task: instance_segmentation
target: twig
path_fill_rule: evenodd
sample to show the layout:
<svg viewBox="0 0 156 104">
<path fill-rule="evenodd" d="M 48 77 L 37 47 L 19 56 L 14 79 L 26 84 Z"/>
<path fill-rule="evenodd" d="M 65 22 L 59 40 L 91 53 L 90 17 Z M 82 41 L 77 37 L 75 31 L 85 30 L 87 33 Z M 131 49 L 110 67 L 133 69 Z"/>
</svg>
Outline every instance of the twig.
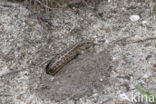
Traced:
<svg viewBox="0 0 156 104">
<path fill-rule="evenodd" d="M 0 96 L 8 97 L 6 96 L 13 96 L 9 94 L 0 94 Z"/>
<path fill-rule="evenodd" d="M 3 74 L 0 76 L 1 78 L 5 76 L 6 76 L 20 72 L 26 70 L 24 69 L 20 70 L 18 70 L 16 71 L 10 72 Z"/>
<path fill-rule="evenodd" d="M 40 1 L 38 0 L 34 0 L 37 2 L 47 9 L 52 10 L 56 9 L 55 10 L 60 8 L 52 8 L 44 4 Z"/>
<path fill-rule="evenodd" d="M 155 40 L 156 38 L 154 35 L 153 37 L 149 37 L 144 39 L 136 40 L 131 41 L 127 44 L 137 43 L 144 42 L 150 40 Z"/>
<path fill-rule="evenodd" d="M 125 46 L 127 43 L 127 39 L 128 39 L 134 36 L 135 35 L 130 35 L 132 36 L 129 36 L 117 39 L 118 40 L 113 41 L 111 45 L 117 44 L 120 45 Z"/>
</svg>

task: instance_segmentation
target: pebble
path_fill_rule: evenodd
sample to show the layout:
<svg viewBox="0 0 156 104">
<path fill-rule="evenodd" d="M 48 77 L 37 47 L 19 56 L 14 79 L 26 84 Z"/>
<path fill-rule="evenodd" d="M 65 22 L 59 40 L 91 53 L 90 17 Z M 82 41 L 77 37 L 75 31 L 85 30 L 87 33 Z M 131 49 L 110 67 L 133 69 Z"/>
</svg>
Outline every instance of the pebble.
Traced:
<svg viewBox="0 0 156 104">
<path fill-rule="evenodd" d="M 155 29 L 154 34 L 156 37 L 156 31 Z"/>
<path fill-rule="evenodd" d="M 148 22 L 146 21 L 142 21 L 142 25 L 145 26 L 146 26 Z"/>
<path fill-rule="evenodd" d="M 132 15 L 128 18 L 133 22 L 138 21 L 140 18 L 140 16 L 138 15 Z"/>
<path fill-rule="evenodd" d="M 146 79 L 150 77 L 152 75 L 150 74 L 152 73 L 148 72 L 144 74 L 143 77 L 144 78 Z"/>
<path fill-rule="evenodd" d="M 106 40 L 105 43 L 108 43 L 106 44 L 110 43 L 109 40 Z"/>
<path fill-rule="evenodd" d="M 119 100 L 122 101 L 130 101 L 130 100 L 126 94 L 124 93 L 119 95 Z"/>
</svg>

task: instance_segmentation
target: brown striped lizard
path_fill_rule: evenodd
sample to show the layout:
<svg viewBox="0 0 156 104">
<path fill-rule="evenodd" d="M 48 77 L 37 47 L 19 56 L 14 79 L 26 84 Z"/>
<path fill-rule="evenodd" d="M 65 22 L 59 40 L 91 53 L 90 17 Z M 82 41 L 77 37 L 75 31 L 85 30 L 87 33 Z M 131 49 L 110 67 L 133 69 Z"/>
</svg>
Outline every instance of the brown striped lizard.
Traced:
<svg viewBox="0 0 156 104">
<path fill-rule="evenodd" d="M 54 75 L 58 72 L 68 63 L 74 58 L 81 53 L 86 49 L 94 45 L 94 42 L 93 41 L 89 41 L 87 40 L 88 41 L 79 42 L 76 44 L 71 46 L 64 51 L 60 53 L 60 54 L 55 57 L 55 59 L 50 60 L 46 67 L 46 73 L 52 75 Z"/>
</svg>

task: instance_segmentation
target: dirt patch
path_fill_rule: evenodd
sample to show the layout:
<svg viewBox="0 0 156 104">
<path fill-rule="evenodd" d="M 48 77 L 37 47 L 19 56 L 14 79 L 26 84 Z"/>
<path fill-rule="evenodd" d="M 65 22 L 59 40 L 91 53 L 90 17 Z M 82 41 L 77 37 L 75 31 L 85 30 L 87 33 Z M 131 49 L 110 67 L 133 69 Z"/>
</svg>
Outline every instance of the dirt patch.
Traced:
<svg viewBox="0 0 156 104">
<path fill-rule="evenodd" d="M 147 0 L 134 1 L 128 0 L 103 0 L 94 11 L 94 4 L 77 8 L 76 9 L 75 5 L 70 8 L 53 10 L 47 15 L 41 15 L 40 23 L 36 17 L 36 14 L 31 13 L 30 11 L 20 4 L 4 2 L 4 0 L 0 0 L 0 69 L 0 104 L 59 104 L 61 103 L 53 103 L 57 101 L 62 103 L 61 104 L 120 104 L 137 104 L 139 103 L 148 104 L 148 102 L 143 102 L 133 101 L 134 96 L 142 96 L 136 87 L 137 83 L 140 83 L 140 88 L 153 94 L 156 94 L 156 73 L 155 69 L 156 51 L 156 40 L 150 38 L 156 35 L 156 17 L 153 11 L 154 2 Z M 97 51 L 95 52 L 79 56 L 64 67 L 61 72 L 54 77 L 48 75 L 43 72 L 47 61 L 61 52 L 69 46 L 82 40 L 94 40 L 98 45 L 93 48 Z M 133 20 L 129 18 L 134 16 L 138 16 L 139 20 Z M 104 50 L 110 48 L 111 48 L 108 53 Z M 137 41 L 139 40 L 148 40 L 146 41 Z M 116 40 L 117 44 L 113 44 Z M 109 63 L 111 63 L 111 67 L 109 67 Z M 111 55 L 112 59 L 109 59 Z"/>
<path fill-rule="evenodd" d="M 108 78 L 110 73 L 109 68 L 109 64 L 111 60 L 110 56 L 109 54 L 105 52 L 102 52 L 98 54 L 91 54 L 93 53 L 78 56 L 77 58 L 73 60 L 63 68 L 61 72 L 60 72 L 55 76 L 54 77 L 52 81 L 52 76 L 46 74 L 45 71 L 43 73 L 41 77 L 41 81 L 39 85 L 38 94 L 42 99 L 50 99 L 53 101 L 62 101 L 68 98 L 69 99 L 73 99 L 77 100 L 85 96 L 91 95 L 96 92 L 95 91 L 99 92 L 103 90 L 101 89 L 104 89 L 104 82 L 107 86 L 109 82 Z M 105 79 L 103 79 L 103 74 L 105 74 Z"/>
</svg>

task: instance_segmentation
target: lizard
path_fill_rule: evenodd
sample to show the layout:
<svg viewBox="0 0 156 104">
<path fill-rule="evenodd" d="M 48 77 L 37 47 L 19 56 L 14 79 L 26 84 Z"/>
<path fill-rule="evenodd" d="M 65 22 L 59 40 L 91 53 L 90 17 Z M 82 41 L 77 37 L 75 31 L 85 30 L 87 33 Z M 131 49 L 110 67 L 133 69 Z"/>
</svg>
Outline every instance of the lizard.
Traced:
<svg viewBox="0 0 156 104">
<path fill-rule="evenodd" d="M 54 58 L 49 61 L 46 67 L 46 73 L 51 75 L 53 76 L 57 73 L 68 63 L 73 59 L 80 54 L 82 54 L 82 50 L 83 51 L 88 48 L 92 46 L 94 46 L 94 42 L 89 40 L 84 41 L 78 42 L 78 43 L 71 46 L 65 50 L 63 51 L 58 55 L 57 56 L 54 60 Z"/>
</svg>

